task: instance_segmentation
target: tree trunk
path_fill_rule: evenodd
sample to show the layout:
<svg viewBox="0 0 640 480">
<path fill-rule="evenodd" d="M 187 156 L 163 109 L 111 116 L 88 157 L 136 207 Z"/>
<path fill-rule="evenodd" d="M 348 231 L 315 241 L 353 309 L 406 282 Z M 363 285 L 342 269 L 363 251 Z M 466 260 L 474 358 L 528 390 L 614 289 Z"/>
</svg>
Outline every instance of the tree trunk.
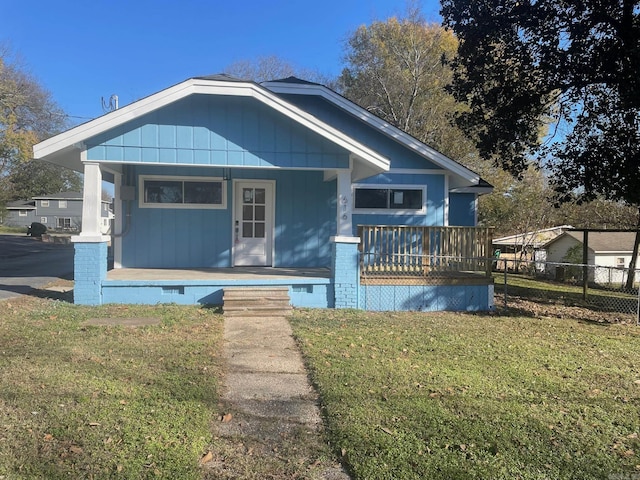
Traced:
<svg viewBox="0 0 640 480">
<path fill-rule="evenodd" d="M 639 209 L 638 216 L 638 220 L 636 234 L 632 256 L 629 266 L 629 270 L 627 280 L 625 287 L 626 290 L 630 290 L 633 289 L 635 278 L 635 273 L 638 253 L 639 249 L 640 241 L 640 207 Z"/>
</svg>

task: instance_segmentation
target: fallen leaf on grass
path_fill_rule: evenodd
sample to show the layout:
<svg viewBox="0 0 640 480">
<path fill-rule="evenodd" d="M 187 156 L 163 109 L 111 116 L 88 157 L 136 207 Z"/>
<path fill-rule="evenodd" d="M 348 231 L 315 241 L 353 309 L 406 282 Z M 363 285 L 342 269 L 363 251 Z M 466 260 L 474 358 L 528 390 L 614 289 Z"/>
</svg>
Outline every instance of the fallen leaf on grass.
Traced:
<svg viewBox="0 0 640 480">
<path fill-rule="evenodd" d="M 51 441 L 53 439 L 53 435 L 51 434 L 46 434 L 44 437 L 44 441 Z"/>
<path fill-rule="evenodd" d="M 100 426 L 101 424 L 97 422 L 91 422 L 88 424 L 91 428 L 92 427 Z"/>
<path fill-rule="evenodd" d="M 380 426 L 379 428 L 385 433 L 386 433 L 393 436 L 394 434 L 394 432 L 389 429 L 385 427 Z"/>
<path fill-rule="evenodd" d="M 208 451 L 200 460 L 200 464 L 203 465 L 213 460 L 213 455 L 211 451 Z"/>
<path fill-rule="evenodd" d="M 220 416 L 219 419 L 222 423 L 229 423 L 233 418 L 233 414 L 231 413 L 227 413 Z"/>
<path fill-rule="evenodd" d="M 69 449 L 70 452 L 75 454 L 79 454 L 83 453 L 83 449 L 81 447 L 74 445 L 72 445 Z"/>
</svg>

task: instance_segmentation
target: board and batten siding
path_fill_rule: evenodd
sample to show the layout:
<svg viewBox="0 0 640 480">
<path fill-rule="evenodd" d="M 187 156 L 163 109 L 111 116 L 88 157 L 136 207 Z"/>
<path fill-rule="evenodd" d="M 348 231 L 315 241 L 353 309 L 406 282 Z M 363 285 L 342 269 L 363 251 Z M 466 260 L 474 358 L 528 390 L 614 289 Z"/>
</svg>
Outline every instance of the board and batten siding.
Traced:
<svg viewBox="0 0 640 480">
<path fill-rule="evenodd" d="M 88 160 L 134 163 L 222 166 L 298 168 L 320 169 L 349 167 L 349 152 L 256 100 L 246 97 L 192 95 L 85 141 Z"/>
<path fill-rule="evenodd" d="M 294 95 L 283 94 L 279 96 L 309 112 L 321 120 L 339 130 L 391 160 L 391 169 L 440 169 L 442 168 L 385 135 L 370 125 L 362 121 L 354 121 L 354 117 L 348 113 L 318 96 Z"/>
<path fill-rule="evenodd" d="M 476 226 L 476 195 L 472 193 L 449 193 L 449 225 L 454 226 Z"/>
<path fill-rule="evenodd" d="M 218 268 L 231 266 L 233 211 L 233 179 L 241 180 L 262 179 L 275 180 L 275 194 L 274 267 L 329 267 L 331 255 L 329 238 L 336 232 L 336 181 L 325 182 L 321 171 L 229 169 L 230 179 L 226 181 L 227 209 L 204 209 L 140 208 L 137 199 L 131 203 L 133 220 L 128 233 L 122 239 L 122 266 L 128 268 Z M 177 167 L 153 168 L 146 166 L 128 166 L 127 178 L 135 178 L 137 197 L 139 175 L 198 176 L 222 177 L 222 169 L 182 168 Z"/>
</svg>

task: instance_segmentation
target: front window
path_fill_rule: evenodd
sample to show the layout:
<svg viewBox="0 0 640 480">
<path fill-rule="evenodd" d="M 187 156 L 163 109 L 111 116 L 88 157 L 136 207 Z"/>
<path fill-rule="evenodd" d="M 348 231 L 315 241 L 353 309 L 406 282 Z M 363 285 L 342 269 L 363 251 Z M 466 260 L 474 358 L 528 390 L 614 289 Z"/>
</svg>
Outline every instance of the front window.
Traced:
<svg viewBox="0 0 640 480">
<path fill-rule="evenodd" d="M 41 200 L 41 206 L 44 207 L 49 207 L 49 200 Z"/>
<path fill-rule="evenodd" d="M 58 204 L 59 208 L 64 209 L 68 208 L 67 207 L 67 200 L 59 200 Z"/>
<path fill-rule="evenodd" d="M 47 223 L 47 217 L 41 217 L 40 219 L 40 223 L 45 224 Z"/>
<path fill-rule="evenodd" d="M 359 185 L 354 187 L 354 207 L 356 213 L 398 213 L 417 214 L 426 212 L 425 200 L 426 196 L 425 191 L 425 187 L 413 186 L 369 186 Z"/>
<path fill-rule="evenodd" d="M 150 208 L 226 208 L 226 192 L 225 183 L 222 179 L 202 177 L 176 177 L 140 176 L 140 206 Z"/>
<path fill-rule="evenodd" d="M 19 210 L 19 216 L 22 217 L 26 217 L 27 215 L 27 210 Z"/>
</svg>

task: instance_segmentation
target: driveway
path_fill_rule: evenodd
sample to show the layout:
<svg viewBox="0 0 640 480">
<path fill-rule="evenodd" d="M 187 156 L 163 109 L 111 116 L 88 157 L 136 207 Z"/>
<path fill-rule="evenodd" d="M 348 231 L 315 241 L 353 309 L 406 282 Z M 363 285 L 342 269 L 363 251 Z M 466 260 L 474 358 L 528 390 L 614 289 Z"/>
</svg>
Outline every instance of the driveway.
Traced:
<svg viewBox="0 0 640 480">
<path fill-rule="evenodd" d="M 11 298 L 31 292 L 59 279 L 73 279 L 73 263 L 74 249 L 72 244 L 63 244 L 45 243 L 33 238 L 22 235 L 0 235 L 0 300 Z"/>
</svg>

